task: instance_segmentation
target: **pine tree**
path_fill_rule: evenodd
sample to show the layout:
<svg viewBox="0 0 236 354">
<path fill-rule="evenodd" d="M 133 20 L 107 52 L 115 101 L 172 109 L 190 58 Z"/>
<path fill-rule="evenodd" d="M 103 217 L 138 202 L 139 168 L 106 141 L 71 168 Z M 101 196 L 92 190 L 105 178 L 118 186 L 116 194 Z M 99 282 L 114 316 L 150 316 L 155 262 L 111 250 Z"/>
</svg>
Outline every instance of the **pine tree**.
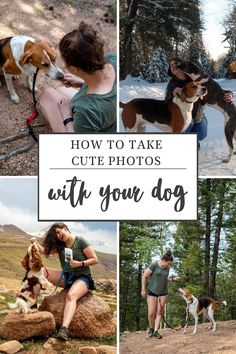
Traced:
<svg viewBox="0 0 236 354">
<path fill-rule="evenodd" d="M 164 48 L 158 47 L 156 51 L 155 51 L 151 60 L 148 68 L 144 76 L 144 79 L 151 83 L 160 82 L 164 82 L 168 81 L 168 74 L 167 76 L 168 66 L 167 59 Z"/>
</svg>

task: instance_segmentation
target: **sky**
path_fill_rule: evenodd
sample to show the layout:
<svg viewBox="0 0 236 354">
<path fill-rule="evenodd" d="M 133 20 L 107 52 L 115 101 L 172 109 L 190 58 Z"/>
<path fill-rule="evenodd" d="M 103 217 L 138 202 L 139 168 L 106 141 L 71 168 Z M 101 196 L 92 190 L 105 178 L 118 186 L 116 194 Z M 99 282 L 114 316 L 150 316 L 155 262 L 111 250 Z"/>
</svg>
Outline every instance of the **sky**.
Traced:
<svg viewBox="0 0 236 354">
<path fill-rule="evenodd" d="M 207 51 L 209 51 L 213 59 L 217 59 L 221 54 L 228 52 L 228 49 L 223 47 L 227 44 L 221 42 L 225 39 L 222 33 L 224 33 L 224 28 L 222 24 L 224 20 L 227 15 L 229 9 L 230 1 L 228 0 L 202 0 L 204 20 L 206 29 L 203 33 L 204 42 L 206 46 Z"/>
<path fill-rule="evenodd" d="M 0 177 L 0 225 L 9 224 L 13 224 L 29 234 L 36 235 L 42 235 L 45 231 L 53 222 L 37 222 L 37 179 L 34 177 Z M 116 222 L 75 222 L 66 222 L 70 230 L 73 234 L 82 236 L 93 246 L 95 250 L 102 252 L 116 254 L 117 250 L 116 241 L 117 243 L 116 230 Z"/>
</svg>

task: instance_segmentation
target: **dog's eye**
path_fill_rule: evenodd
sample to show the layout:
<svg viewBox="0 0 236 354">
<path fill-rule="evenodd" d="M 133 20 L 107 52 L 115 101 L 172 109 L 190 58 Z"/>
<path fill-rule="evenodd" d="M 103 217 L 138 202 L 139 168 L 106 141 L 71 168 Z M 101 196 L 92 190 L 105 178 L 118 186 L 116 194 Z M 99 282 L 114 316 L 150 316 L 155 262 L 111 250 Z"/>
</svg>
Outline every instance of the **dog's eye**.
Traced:
<svg viewBox="0 0 236 354">
<path fill-rule="evenodd" d="M 42 63 L 42 66 L 47 67 L 49 67 L 49 63 Z"/>
</svg>

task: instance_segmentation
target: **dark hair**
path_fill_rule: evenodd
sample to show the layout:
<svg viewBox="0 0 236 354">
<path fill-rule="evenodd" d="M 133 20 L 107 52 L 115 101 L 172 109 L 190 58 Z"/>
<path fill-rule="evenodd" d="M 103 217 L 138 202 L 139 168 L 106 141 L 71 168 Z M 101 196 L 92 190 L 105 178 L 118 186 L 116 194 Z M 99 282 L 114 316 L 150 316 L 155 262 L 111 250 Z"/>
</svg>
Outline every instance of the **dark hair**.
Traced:
<svg viewBox="0 0 236 354">
<path fill-rule="evenodd" d="M 97 34 L 97 33 L 91 26 L 87 24 L 82 21 L 79 26 L 77 30 L 74 30 L 66 34 L 61 40 L 59 44 L 60 53 L 65 62 L 67 66 L 73 66 L 82 70 L 88 73 L 92 73 L 98 70 L 103 69 L 106 61 L 104 55 L 104 43 Z"/>
<path fill-rule="evenodd" d="M 162 256 L 162 260 L 167 261 L 173 261 L 173 259 L 172 252 L 170 250 L 166 250 L 165 254 Z"/>
<path fill-rule="evenodd" d="M 179 62 L 179 63 L 183 62 L 183 60 L 177 57 L 173 57 L 175 58 L 171 58 L 170 61 L 171 62 L 172 61 Z M 175 77 L 171 71 L 170 63 L 168 69 L 167 75 L 168 73 L 168 76 L 173 77 Z"/>
<path fill-rule="evenodd" d="M 65 228 L 70 232 L 66 224 L 65 224 L 61 222 L 57 222 L 50 226 L 50 227 L 45 234 L 43 241 L 43 243 L 44 251 L 45 255 L 49 255 L 51 252 L 52 251 L 57 251 L 57 252 L 65 248 L 65 243 L 57 238 L 56 234 L 56 230 L 57 228 L 61 229 Z"/>
</svg>

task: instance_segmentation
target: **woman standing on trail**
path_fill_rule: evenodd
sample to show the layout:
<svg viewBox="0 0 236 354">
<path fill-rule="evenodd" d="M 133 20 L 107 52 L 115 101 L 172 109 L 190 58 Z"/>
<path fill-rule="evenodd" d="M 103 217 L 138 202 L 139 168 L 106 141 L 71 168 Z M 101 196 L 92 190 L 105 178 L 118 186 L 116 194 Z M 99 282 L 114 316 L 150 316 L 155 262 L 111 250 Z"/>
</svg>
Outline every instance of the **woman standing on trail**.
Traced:
<svg viewBox="0 0 236 354">
<path fill-rule="evenodd" d="M 63 271 L 54 269 L 47 268 L 44 275 L 48 280 L 56 286 L 59 286 L 65 288 L 69 288 L 66 299 L 64 310 L 62 326 L 59 331 L 56 337 L 64 341 L 68 340 L 68 328 L 73 318 L 76 308 L 76 302 L 82 297 L 87 294 L 89 290 L 94 290 L 95 288 L 93 280 L 91 276 L 91 271 L 90 266 L 96 265 L 98 261 L 94 249 L 81 237 L 71 234 L 66 224 L 59 222 L 60 223 L 55 223 L 49 228 L 44 237 L 43 246 L 38 245 L 40 253 L 44 254 L 46 256 L 54 254 L 58 254 L 60 261 L 61 267 Z M 72 260 L 68 255 L 68 248 L 72 256 Z M 36 238 L 32 238 L 31 241 L 34 242 Z"/>
<path fill-rule="evenodd" d="M 142 289 L 141 293 L 142 297 L 147 298 L 148 312 L 148 319 L 150 327 L 148 333 L 149 337 L 154 337 L 160 340 L 162 337 L 158 331 L 162 317 L 163 310 L 168 300 L 168 280 L 173 282 L 179 280 L 179 277 L 169 277 L 169 272 L 172 265 L 173 259 L 170 249 L 162 256 L 161 260 L 156 261 L 150 264 L 148 268 L 144 272 L 142 279 Z"/>
</svg>

